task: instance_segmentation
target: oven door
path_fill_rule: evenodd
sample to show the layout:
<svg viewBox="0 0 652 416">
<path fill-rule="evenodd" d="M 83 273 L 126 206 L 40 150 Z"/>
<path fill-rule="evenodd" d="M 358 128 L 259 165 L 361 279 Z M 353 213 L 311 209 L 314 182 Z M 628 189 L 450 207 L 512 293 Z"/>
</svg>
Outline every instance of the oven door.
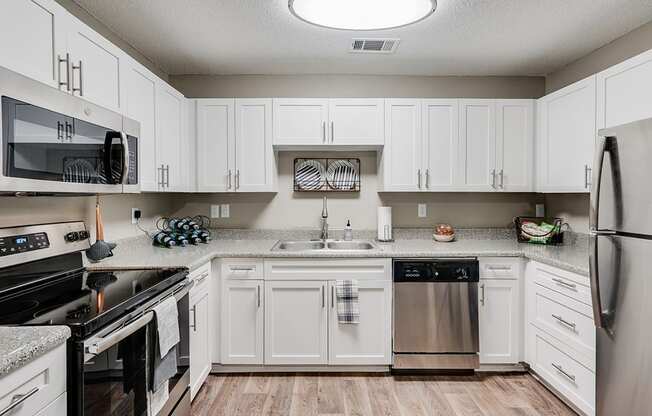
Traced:
<svg viewBox="0 0 652 416">
<path fill-rule="evenodd" d="M 156 329 L 154 313 L 151 309 L 146 309 L 135 318 L 119 320 L 85 341 L 74 348 L 72 359 L 81 364 L 69 374 L 68 390 L 69 394 L 69 415 L 82 416 L 145 416 L 152 413 L 152 395 L 150 391 L 153 371 L 154 353 L 153 342 Z M 158 415 L 170 415 L 182 400 L 189 400 L 187 393 L 189 386 L 189 346 L 188 301 L 189 285 L 185 282 L 169 293 L 177 299 L 179 312 L 180 342 L 177 346 L 177 374 L 168 381 L 168 398 Z"/>
</svg>

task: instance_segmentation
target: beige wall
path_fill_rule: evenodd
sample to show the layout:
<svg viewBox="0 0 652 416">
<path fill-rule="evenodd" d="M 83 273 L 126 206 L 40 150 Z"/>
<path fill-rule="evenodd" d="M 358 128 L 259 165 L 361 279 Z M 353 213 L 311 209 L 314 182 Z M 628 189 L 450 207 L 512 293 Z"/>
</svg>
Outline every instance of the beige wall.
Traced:
<svg viewBox="0 0 652 416">
<path fill-rule="evenodd" d="M 160 78 L 166 80 L 168 79 L 168 75 L 153 62 L 130 44 L 121 38 L 109 28 L 72 0 L 55 0 L 72 14 L 80 20 L 124 51 L 137 61 L 146 67 Z"/>
<path fill-rule="evenodd" d="M 293 192 L 292 168 L 294 157 L 358 157 L 361 161 L 361 192 L 348 194 L 329 194 L 329 222 L 332 229 L 343 229 L 348 218 L 355 229 L 376 229 L 376 207 L 384 205 L 393 206 L 394 225 L 399 227 L 430 226 L 440 222 L 446 222 L 465 227 L 498 227 L 509 226 L 513 217 L 517 215 L 532 215 L 537 196 L 534 194 L 460 193 L 436 193 L 428 194 L 406 193 L 378 194 L 377 189 L 377 177 L 376 156 L 374 152 L 340 153 L 282 152 L 279 157 L 279 181 L 277 194 L 223 194 L 184 195 L 176 198 L 177 215 L 210 214 L 210 204 L 229 203 L 231 217 L 227 219 L 214 219 L 213 224 L 219 227 L 277 229 L 319 229 L 323 194 Z M 428 218 L 417 218 L 417 203 L 427 203 Z"/>
<path fill-rule="evenodd" d="M 0 227 L 66 221 L 84 220 L 87 226 L 94 234 L 95 226 L 95 196 L 90 197 L 0 197 Z M 100 197 L 106 240 L 119 239 L 139 235 L 140 231 L 131 222 L 131 208 L 140 208 L 143 215 L 141 221 L 142 227 L 148 230 L 154 229 L 154 220 L 161 215 L 168 215 L 173 209 L 170 195 L 142 194 L 140 195 L 106 195 Z"/>
<path fill-rule="evenodd" d="M 188 97 L 197 98 L 224 97 L 392 97 L 413 97 L 422 98 L 450 97 L 473 98 L 537 98 L 544 95 L 544 77 L 468 77 L 434 76 L 310 75 L 172 75 L 168 81 Z"/>
<path fill-rule="evenodd" d="M 588 233 L 589 227 L 589 194 L 549 194 L 545 196 L 546 214 L 550 216 L 561 217 L 570 225 L 573 231 L 581 233 Z"/>
<path fill-rule="evenodd" d="M 546 93 L 552 92 L 574 82 L 601 71 L 611 66 L 652 48 L 652 23 L 651 21 L 589 54 L 546 76 Z"/>
</svg>

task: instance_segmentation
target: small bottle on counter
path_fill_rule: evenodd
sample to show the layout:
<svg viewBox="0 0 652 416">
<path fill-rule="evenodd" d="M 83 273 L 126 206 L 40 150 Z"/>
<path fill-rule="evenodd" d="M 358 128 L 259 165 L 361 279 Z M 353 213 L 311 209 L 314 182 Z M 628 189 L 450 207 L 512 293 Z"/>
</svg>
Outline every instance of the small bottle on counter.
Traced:
<svg viewBox="0 0 652 416">
<path fill-rule="evenodd" d="M 351 225 L 350 220 L 347 220 L 347 222 L 346 226 L 344 230 L 344 235 L 343 239 L 346 241 L 350 241 L 353 240 L 352 228 Z"/>
</svg>

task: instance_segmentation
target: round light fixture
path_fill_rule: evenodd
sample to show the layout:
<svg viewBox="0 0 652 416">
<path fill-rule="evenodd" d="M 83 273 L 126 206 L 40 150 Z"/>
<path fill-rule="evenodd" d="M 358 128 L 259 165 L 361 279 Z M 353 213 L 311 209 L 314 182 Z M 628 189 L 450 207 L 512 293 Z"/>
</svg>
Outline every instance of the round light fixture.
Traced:
<svg viewBox="0 0 652 416">
<path fill-rule="evenodd" d="M 437 4 L 436 0 L 289 0 L 288 5 L 291 13 L 302 20 L 315 25 L 328 28 L 346 30 L 380 30 L 396 28 L 414 23 L 424 19 L 429 16 L 435 11 Z"/>
</svg>

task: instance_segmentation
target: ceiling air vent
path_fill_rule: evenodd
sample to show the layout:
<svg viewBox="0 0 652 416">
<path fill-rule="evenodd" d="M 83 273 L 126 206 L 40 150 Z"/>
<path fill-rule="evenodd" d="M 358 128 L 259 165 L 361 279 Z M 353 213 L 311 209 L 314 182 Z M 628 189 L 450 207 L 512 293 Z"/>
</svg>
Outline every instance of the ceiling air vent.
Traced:
<svg viewBox="0 0 652 416">
<path fill-rule="evenodd" d="M 352 39 L 350 52 L 355 53 L 376 53 L 387 54 L 394 53 L 400 41 L 399 39 Z"/>
</svg>

